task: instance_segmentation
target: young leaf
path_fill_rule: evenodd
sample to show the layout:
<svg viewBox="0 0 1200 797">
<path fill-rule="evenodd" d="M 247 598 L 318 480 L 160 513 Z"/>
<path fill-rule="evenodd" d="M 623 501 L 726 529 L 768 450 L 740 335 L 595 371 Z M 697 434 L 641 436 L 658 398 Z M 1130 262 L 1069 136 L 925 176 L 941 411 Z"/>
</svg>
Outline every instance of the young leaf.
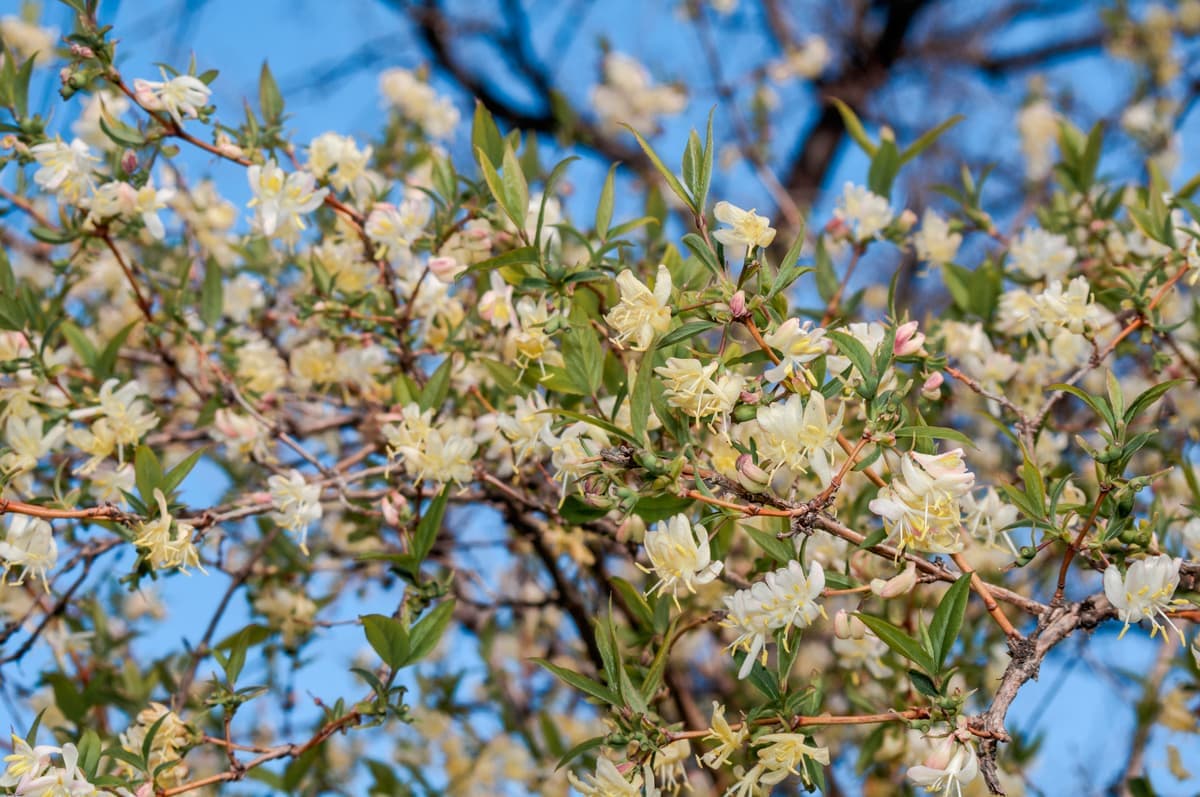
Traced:
<svg viewBox="0 0 1200 797">
<path fill-rule="evenodd" d="M 545 659 L 537 658 L 531 658 L 533 662 L 544 668 L 569 685 L 603 702 L 613 706 L 621 706 L 621 701 L 611 689 L 588 677 L 551 663 Z"/>
<path fill-rule="evenodd" d="M 266 61 L 264 61 L 260 71 L 259 90 L 259 102 L 264 121 L 271 125 L 278 125 L 282 120 L 282 115 L 284 107 L 284 100 Z"/>
<path fill-rule="evenodd" d="M 434 648 L 443 635 L 452 617 L 455 601 L 451 598 L 442 602 L 418 621 L 409 631 L 409 637 L 410 649 L 404 661 L 404 665 L 412 664 L 428 655 Z"/>
<path fill-rule="evenodd" d="M 418 561 L 423 561 L 432 548 L 442 524 L 449 496 L 450 489 L 448 485 L 432 500 L 419 521 L 413 536 L 411 553 Z"/>
<path fill-rule="evenodd" d="M 950 588 L 943 597 L 936 610 L 929 628 L 931 647 L 930 651 L 936 672 L 941 670 L 960 630 L 970 591 L 970 575 L 963 575 Z"/>
<path fill-rule="evenodd" d="M 930 654 L 921 643 L 887 620 L 856 612 L 857 617 L 891 649 L 898 654 L 912 661 L 927 672 L 934 672 L 936 668 Z"/>
<path fill-rule="evenodd" d="M 410 645 L 408 630 L 402 622 L 386 615 L 373 614 L 360 616 L 366 639 L 383 661 L 392 669 L 397 669 L 404 664 L 409 655 Z"/>
</svg>

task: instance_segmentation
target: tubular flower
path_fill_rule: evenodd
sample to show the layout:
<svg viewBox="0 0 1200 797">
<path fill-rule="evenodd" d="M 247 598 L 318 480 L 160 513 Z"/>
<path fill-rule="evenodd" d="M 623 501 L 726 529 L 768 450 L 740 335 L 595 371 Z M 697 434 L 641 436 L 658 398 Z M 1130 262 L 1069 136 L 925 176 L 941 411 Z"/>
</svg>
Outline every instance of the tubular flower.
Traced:
<svg viewBox="0 0 1200 797">
<path fill-rule="evenodd" d="M 773 332 L 763 337 L 769 345 L 780 352 L 781 362 L 764 373 L 765 378 L 772 382 L 782 382 L 794 375 L 801 374 L 811 379 L 806 365 L 826 353 L 825 328 L 813 327 L 812 322 L 805 322 L 802 326 L 798 318 L 790 318 L 785 321 Z"/>
<path fill-rule="evenodd" d="M 721 364 L 715 359 L 706 365 L 694 358 L 675 358 L 668 358 L 666 365 L 655 368 L 655 372 L 664 379 L 666 396 L 669 404 L 684 410 L 698 420 L 703 417 L 727 413 L 732 409 L 740 394 L 744 383 L 744 378 L 734 374 L 725 374 L 714 380 L 713 376 Z"/>
<path fill-rule="evenodd" d="M 646 351 L 652 344 L 656 336 L 663 334 L 670 328 L 671 310 L 669 304 L 672 287 L 671 276 L 665 265 L 659 265 L 653 292 L 638 280 L 631 270 L 622 271 L 616 278 L 621 297 L 620 301 L 604 318 L 618 334 L 612 340 L 618 346 L 623 346 L 632 340 L 630 348 L 636 351 Z"/>
<path fill-rule="evenodd" d="M 329 192 L 329 188 L 317 188 L 313 174 L 302 171 L 286 174 L 273 159 L 261 166 L 256 164 L 247 168 L 247 176 L 253 196 L 248 206 L 256 208 L 255 225 L 266 237 L 278 237 L 289 245 L 294 245 L 306 227 L 302 217 L 315 210 L 320 206 Z"/>
<path fill-rule="evenodd" d="M 614 763 L 608 759 L 602 757 L 597 760 L 595 774 L 586 776 L 582 781 L 572 773 L 568 773 L 568 778 L 572 785 L 584 797 L 642 797 L 642 776 L 635 773 L 631 781 L 621 774 Z"/>
<path fill-rule="evenodd" d="M 40 167 L 34 174 L 34 181 L 43 190 L 58 194 L 64 202 L 75 204 L 80 202 L 92 186 L 92 173 L 91 164 L 100 160 L 92 155 L 86 143 L 76 137 L 69 145 L 60 140 L 49 141 L 33 146 L 29 150 Z"/>
<path fill-rule="evenodd" d="M 714 215 L 717 220 L 729 226 L 712 232 L 713 237 L 727 247 L 736 248 L 747 247 L 751 249 L 769 246 L 775 238 L 776 230 L 770 226 L 770 220 L 757 214 L 754 209 L 747 210 L 737 207 L 726 201 L 718 201 L 714 208 Z"/>
<path fill-rule="evenodd" d="M 192 542 L 194 527 L 190 524 L 175 520 L 168 511 L 166 499 L 162 491 L 156 488 L 153 493 L 160 512 L 159 518 L 141 523 L 134 541 L 135 546 L 143 550 L 147 560 L 157 569 L 177 568 L 186 574 L 188 567 L 200 567 L 198 554 Z"/>
<path fill-rule="evenodd" d="M 696 586 L 709 583 L 722 571 L 723 562 L 712 562 L 709 543 L 705 528 L 701 525 L 694 526 L 686 515 L 680 514 L 671 518 L 666 524 L 660 523 L 645 535 L 644 544 L 655 574 L 660 580 L 650 593 L 662 593 L 669 590 L 677 602 L 678 589 L 681 585 L 694 594 Z"/>
<path fill-rule="evenodd" d="M 892 480 L 869 505 L 871 511 L 881 516 L 889 535 L 898 535 L 899 549 L 910 548 L 931 553 L 953 553 L 963 550 L 964 543 L 959 534 L 962 517 L 961 499 L 970 492 L 975 476 L 966 470 L 961 448 L 939 455 L 906 453 L 901 465 L 901 474 Z"/>
<path fill-rule="evenodd" d="M 714 700 L 711 725 L 710 730 L 703 740 L 717 742 L 717 746 L 700 756 L 700 763 L 711 769 L 716 770 L 728 763 L 731 756 L 735 754 L 742 749 L 749 734 L 749 730 L 744 723 L 735 732 L 726 719 L 724 706 Z"/>
<path fill-rule="evenodd" d="M 979 774 L 978 760 L 974 751 L 970 744 L 960 742 L 951 735 L 938 744 L 923 764 L 911 767 L 907 770 L 906 775 L 915 785 L 923 787 L 930 793 L 938 792 L 944 797 L 962 797 L 964 785 L 971 783 Z"/>
<path fill-rule="evenodd" d="M 810 468 L 824 486 L 832 480 L 832 450 L 842 423 L 843 407 L 839 406 L 837 413 L 831 420 L 828 416 L 824 397 L 819 391 L 813 391 L 803 406 L 799 394 L 792 394 L 786 402 L 778 402 L 758 410 L 757 419 L 762 434 L 756 436 L 760 452 L 770 461 L 794 471 Z"/>
<path fill-rule="evenodd" d="M 181 74 L 167 80 L 164 69 L 162 81 L 147 81 L 139 78 L 134 81 L 134 90 L 138 100 L 143 106 L 152 110 L 165 110 L 178 125 L 182 125 L 184 117 L 197 119 L 199 109 L 206 105 L 211 95 L 211 88 L 197 77 Z"/>
<path fill-rule="evenodd" d="M 767 574 L 764 580 L 725 598 L 727 617 L 721 624 L 739 632 L 739 636 L 729 645 L 728 650 L 744 649 L 747 654 L 738 674 L 739 679 L 745 678 L 751 672 L 755 660 L 761 655 L 764 662 L 766 658 L 765 644 L 775 630 L 793 626 L 801 628 L 806 627 L 824 611 L 815 603 L 825 586 L 824 570 L 819 562 L 813 561 L 806 576 L 799 561 L 791 561 L 788 566 Z"/>
<path fill-rule="evenodd" d="M 806 785 L 811 783 L 806 770 L 800 769 L 806 759 L 810 759 L 823 766 L 828 766 L 830 762 L 830 754 L 828 748 L 807 744 L 805 735 L 797 733 L 768 733 L 757 738 L 754 744 L 768 744 L 757 751 L 758 760 L 767 770 L 760 780 L 765 784 L 774 784 L 783 780 L 788 774 L 800 776 Z"/>
<path fill-rule="evenodd" d="M 299 535 L 298 545 L 307 554 L 306 540 L 308 527 L 323 516 L 323 509 L 320 502 L 321 488 L 320 484 L 309 484 L 298 471 L 293 470 L 286 475 L 276 474 L 268 479 L 271 499 L 275 509 L 273 515 L 276 522 L 284 529 Z"/>
<path fill-rule="evenodd" d="M 1125 624 L 1121 633 L 1122 637 L 1131 625 L 1147 618 L 1152 623 L 1152 637 L 1160 631 L 1167 635 L 1160 619 L 1179 634 L 1181 645 L 1184 641 L 1184 635 L 1165 612 L 1174 603 L 1173 597 L 1179 582 L 1180 559 L 1162 555 L 1136 560 L 1128 568 L 1123 578 L 1115 566 L 1108 567 L 1104 572 L 1103 583 L 1106 596 L 1117 610 L 1118 618 Z"/>
<path fill-rule="evenodd" d="M 4 540 L 0 542 L 0 559 L 3 559 L 3 579 L 0 579 L 0 585 L 7 583 L 7 574 L 14 567 L 22 567 L 22 575 L 14 583 L 18 584 L 22 583 L 26 575 L 32 575 L 42 581 L 44 587 L 49 591 L 47 572 L 57 564 L 58 552 L 50 524 L 43 520 L 26 515 L 13 515 Z"/>
</svg>

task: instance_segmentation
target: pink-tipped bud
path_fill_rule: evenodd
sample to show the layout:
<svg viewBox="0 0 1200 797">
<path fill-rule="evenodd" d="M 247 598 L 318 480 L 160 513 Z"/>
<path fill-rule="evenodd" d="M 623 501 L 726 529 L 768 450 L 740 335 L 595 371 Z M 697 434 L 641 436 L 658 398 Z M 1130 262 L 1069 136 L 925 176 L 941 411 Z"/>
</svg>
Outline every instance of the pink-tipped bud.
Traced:
<svg viewBox="0 0 1200 797">
<path fill-rule="evenodd" d="M 400 516 L 403 511 L 407 509 L 408 503 L 406 498 L 396 491 L 392 491 L 382 499 L 380 505 L 381 511 L 385 520 L 389 525 L 396 526 L 400 525 Z"/>
<path fill-rule="evenodd" d="M 910 209 L 905 209 L 900 215 L 897 220 L 896 225 L 901 232 L 907 232 L 914 227 L 917 221 L 917 215 Z"/>
<path fill-rule="evenodd" d="M 436 279 L 445 284 L 452 284 L 458 276 L 466 270 L 466 266 L 458 262 L 455 258 L 438 256 L 430 258 L 428 262 L 429 269 Z"/>
<path fill-rule="evenodd" d="M 69 84 L 71 78 L 73 73 L 69 67 L 63 67 L 59 73 L 59 77 L 61 84 L 65 86 Z"/>
<path fill-rule="evenodd" d="M 121 160 L 121 166 L 125 173 L 131 175 L 138 170 L 139 162 L 137 154 L 133 149 L 127 149 L 122 153 Z"/>
<path fill-rule="evenodd" d="M 944 383 L 944 375 L 940 372 L 934 372 L 927 377 L 922 386 L 921 391 L 922 398 L 932 401 L 937 400 L 941 394 L 941 388 Z"/>
<path fill-rule="evenodd" d="M 76 43 L 71 43 L 69 50 L 72 56 L 82 59 L 90 59 L 95 57 L 94 51 L 89 47 Z"/>
<path fill-rule="evenodd" d="M 745 317 L 747 313 L 747 304 L 745 292 L 739 289 L 731 298 L 729 303 L 730 311 L 734 319 L 739 319 Z"/>
<path fill-rule="evenodd" d="M 741 454 L 736 461 L 739 483 L 746 489 L 752 492 L 763 492 L 770 486 L 771 475 L 754 462 L 752 457 L 748 454 Z"/>
<path fill-rule="evenodd" d="M 916 564 L 910 561 L 905 570 L 898 575 L 888 580 L 880 579 L 873 579 L 870 584 L 871 591 L 880 597 L 887 599 L 893 598 L 907 593 L 913 589 L 917 582 Z"/>
<path fill-rule="evenodd" d="M 894 346 L 894 354 L 899 357 L 917 354 L 921 349 L 925 340 L 925 334 L 918 332 L 919 322 L 911 321 L 901 325 L 897 328 Z"/>
</svg>

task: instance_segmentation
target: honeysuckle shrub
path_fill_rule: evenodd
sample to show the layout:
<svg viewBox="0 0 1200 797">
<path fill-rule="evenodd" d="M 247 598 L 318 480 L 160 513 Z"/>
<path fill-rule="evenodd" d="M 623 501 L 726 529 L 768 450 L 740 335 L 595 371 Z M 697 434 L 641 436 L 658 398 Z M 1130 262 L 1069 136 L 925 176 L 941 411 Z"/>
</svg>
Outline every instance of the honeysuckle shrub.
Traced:
<svg viewBox="0 0 1200 797">
<path fill-rule="evenodd" d="M 533 137 L 499 127 L 481 103 L 469 121 L 417 71 L 389 70 L 380 80 L 391 109 L 373 142 L 330 131 L 304 142 L 290 137 L 284 100 L 267 66 L 244 110 L 215 108 L 203 57 L 149 76 L 124 72 L 116 32 L 98 22 L 95 0 L 65 0 L 78 18 L 61 42 L 29 21 L 5 20 L 0 78 L 3 238 L 0 277 L 3 564 L 0 676 L 14 718 L 0 789 L 18 795 L 282 793 L 659 795 L 683 789 L 742 796 L 824 789 L 850 773 L 866 793 L 1021 794 L 1038 744 L 1010 723 L 1007 709 L 1055 647 L 1105 631 L 1162 638 L 1138 703 L 1140 734 L 1158 726 L 1194 734 L 1200 487 L 1193 466 L 1200 372 L 1194 285 L 1200 270 L 1197 179 L 1174 184 L 1152 158 L 1142 180 L 1112 180 L 1100 166 L 1109 129 L 1082 130 L 1039 99 L 1015 120 L 1032 177 L 1021 213 L 1002 228 L 983 198 L 987 170 L 965 168 L 934 209 L 906 210 L 894 183 L 957 119 L 908 142 L 867 130 L 846 104 L 836 106 L 870 168 L 842 190 L 828 223 L 785 229 L 772 217 L 710 195 L 717 148 L 712 126 L 655 149 L 640 135 L 687 100 L 625 56 L 609 55 L 593 102 L 605 128 L 629 127 L 658 177 L 629 198 L 610 171 L 582 217 L 568 213 L 560 195 L 572 162 L 545 163 Z M 848 290 L 858 264 L 881 250 L 911 254 L 944 296 L 903 306 L 896 282 Z M 31 79 L 58 69 L 62 100 L 84 106 L 69 129 L 29 100 Z M 143 644 L 178 608 L 158 597 L 165 587 L 209 605 L 205 622 Z M 290 678 L 313 663 L 347 672 L 355 691 L 296 696 Z M 1188 769 L 1175 745 L 1169 768 L 1128 765 L 1118 787 L 1140 795 Z M 817 38 L 772 68 L 811 76 L 830 56 Z M 252 199 L 243 208 L 220 195 L 213 173 L 246 179 Z M 469 135 L 473 159 L 451 159 L 441 142 Z M 211 175 L 180 167 L 182 152 L 203 152 Z"/>
</svg>

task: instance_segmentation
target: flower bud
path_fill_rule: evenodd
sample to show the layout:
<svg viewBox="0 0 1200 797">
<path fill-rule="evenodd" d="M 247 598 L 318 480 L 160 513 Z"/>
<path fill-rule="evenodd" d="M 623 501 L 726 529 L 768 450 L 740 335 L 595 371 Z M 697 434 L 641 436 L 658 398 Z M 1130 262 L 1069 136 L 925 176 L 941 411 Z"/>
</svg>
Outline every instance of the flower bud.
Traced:
<svg viewBox="0 0 1200 797">
<path fill-rule="evenodd" d="M 126 174 L 132 174 L 137 171 L 139 164 L 137 153 L 132 149 L 127 149 L 122 153 L 121 160 L 121 167 Z"/>
<path fill-rule="evenodd" d="M 400 513 L 408 509 L 408 504 L 407 499 L 397 491 L 392 491 L 381 499 L 380 505 L 381 511 L 385 520 L 389 525 L 396 526 L 400 524 Z"/>
<path fill-rule="evenodd" d="M 739 290 L 731 298 L 729 304 L 729 308 L 733 318 L 738 319 L 744 317 L 747 313 L 746 296 L 744 290 Z"/>
<path fill-rule="evenodd" d="M 910 209 L 905 209 L 898 218 L 896 224 L 901 232 L 908 232 L 914 227 L 917 221 L 917 215 Z"/>
<path fill-rule="evenodd" d="M 741 454 L 736 461 L 739 483 L 746 489 L 752 492 L 762 492 L 768 488 L 771 480 L 771 475 L 755 463 L 750 454 Z"/>
<path fill-rule="evenodd" d="M 60 70 L 59 75 L 60 83 L 64 86 L 69 85 L 73 72 L 69 67 L 64 67 Z"/>
<path fill-rule="evenodd" d="M 898 575 L 888 580 L 874 579 L 870 582 L 871 591 L 880 597 L 887 599 L 893 598 L 911 591 L 917 583 L 916 563 L 909 562 L 905 570 Z"/>
<path fill-rule="evenodd" d="M 864 639 L 867 633 L 867 629 L 865 625 L 858 617 L 843 610 L 839 610 L 836 614 L 834 620 L 834 632 L 836 637 L 843 640 L 852 639 Z"/>
<path fill-rule="evenodd" d="M 917 354 L 921 350 L 926 336 L 918 331 L 919 322 L 911 321 L 897 327 L 894 348 L 894 354 L 899 357 Z"/>
<path fill-rule="evenodd" d="M 452 284 L 458 276 L 466 270 L 466 267 L 454 258 L 450 257 L 439 256 L 430 258 L 428 262 L 428 266 L 431 273 L 441 282 L 445 284 Z"/>
<path fill-rule="evenodd" d="M 922 386 L 921 391 L 922 397 L 928 400 L 933 401 L 939 398 L 941 394 L 941 388 L 944 382 L 944 375 L 940 372 L 934 372 L 927 377 Z"/>
<path fill-rule="evenodd" d="M 76 43 L 71 43 L 69 50 L 71 55 L 77 58 L 84 59 L 88 59 L 95 58 L 95 52 L 89 47 Z"/>
</svg>

